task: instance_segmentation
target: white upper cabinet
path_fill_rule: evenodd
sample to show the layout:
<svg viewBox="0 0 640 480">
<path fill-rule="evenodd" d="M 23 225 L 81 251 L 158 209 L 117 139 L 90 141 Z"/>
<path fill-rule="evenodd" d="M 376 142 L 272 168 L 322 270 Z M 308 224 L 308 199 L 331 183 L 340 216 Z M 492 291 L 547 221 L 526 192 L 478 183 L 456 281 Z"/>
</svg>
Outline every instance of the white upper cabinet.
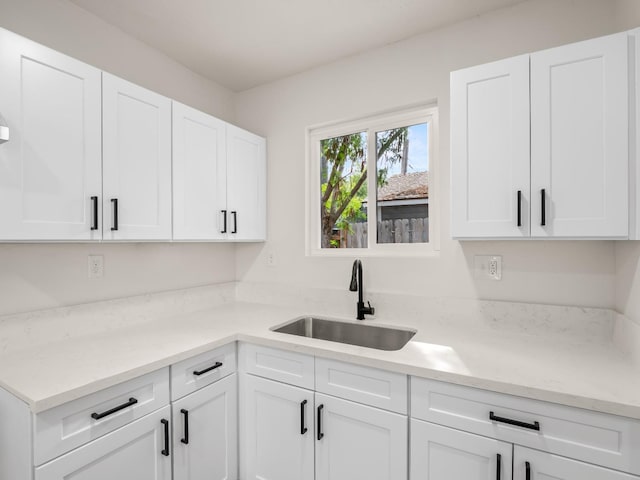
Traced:
<svg viewBox="0 0 640 480">
<path fill-rule="evenodd" d="M 451 73 L 452 236 L 456 238 L 605 238 L 624 239 L 629 237 L 629 84 L 628 33 L 620 33 Z"/>
<path fill-rule="evenodd" d="M 66 56 L 0 28 L 0 241 L 263 241 L 266 237 L 266 140 L 211 116 L 176 102 L 165 97 Z"/>
<path fill-rule="evenodd" d="M 531 139 L 532 237 L 628 237 L 628 119 L 629 111 L 628 34 L 622 33 L 531 54 Z"/>
<path fill-rule="evenodd" d="M 224 238 L 226 210 L 226 123 L 209 115 L 173 101 L 173 240 L 215 240 Z"/>
<path fill-rule="evenodd" d="M 258 241 L 266 239 L 266 140 L 262 137 L 258 136 L 232 125 L 227 125 L 227 203 L 228 217 L 227 228 L 228 238 L 233 240 Z"/>
<path fill-rule="evenodd" d="M 104 194 L 103 211 L 104 220 L 103 235 L 104 240 L 171 240 L 171 101 L 167 98 L 109 74 L 103 72 L 103 190 Z"/>
<path fill-rule="evenodd" d="M 451 123 L 452 189 L 452 237 L 525 237 L 529 235 L 529 177 L 530 161 L 529 138 L 530 123 L 529 100 L 529 55 L 517 57 L 451 73 Z"/>
<path fill-rule="evenodd" d="M 97 69 L 0 28 L 0 115 L 8 125 L 10 141 L 0 144 L 0 240 L 81 241 L 100 239 L 101 171 L 101 107 L 100 102 L 101 72 Z"/>
</svg>

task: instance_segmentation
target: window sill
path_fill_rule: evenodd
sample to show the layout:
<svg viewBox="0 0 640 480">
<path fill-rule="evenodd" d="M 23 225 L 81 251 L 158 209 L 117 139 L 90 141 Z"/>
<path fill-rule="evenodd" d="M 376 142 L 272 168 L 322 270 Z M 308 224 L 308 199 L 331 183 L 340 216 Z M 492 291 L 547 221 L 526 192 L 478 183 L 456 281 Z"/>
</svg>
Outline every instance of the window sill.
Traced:
<svg viewBox="0 0 640 480">
<path fill-rule="evenodd" d="M 393 244 L 393 249 L 381 248 L 352 248 L 330 249 L 309 249 L 306 253 L 306 257 L 327 258 L 363 257 L 386 258 L 436 258 L 440 256 L 440 250 L 432 247 L 426 247 L 423 245 L 406 245 L 400 246 Z"/>
</svg>

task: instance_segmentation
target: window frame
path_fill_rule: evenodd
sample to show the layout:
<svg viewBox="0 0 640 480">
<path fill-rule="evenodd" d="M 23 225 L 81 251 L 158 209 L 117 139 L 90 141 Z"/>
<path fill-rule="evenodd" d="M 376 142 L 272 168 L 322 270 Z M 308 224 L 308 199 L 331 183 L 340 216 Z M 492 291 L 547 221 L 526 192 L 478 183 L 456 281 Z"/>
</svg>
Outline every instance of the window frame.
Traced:
<svg viewBox="0 0 640 480">
<path fill-rule="evenodd" d="M 435 104 L 378 114 L 358 119 L 313 126 L 306 129 L 306 210 L 305 220 L 306 232 L 306 255 L 328 257 L 377 256 L 438 256 L 440 249 L 440 213 L 438 141 L 439 137 L 438 110 Z M 377 208 L 367 208 L 368 239 L 366 248 L 322 248 L 320 231 L 321 221 L 320 175 L 321 153 L 320 142 L 324 139 L 363 132 L 367 132 L 367 169 L 374 165 L 377 169 L 376 146 L 376 132 L 402 127 L 415 125 L 427 122 L 429 145 L 429 177 L 428 181 L 429 195 L 429 243 L 377 244 Z M 368 204 L 377 206 L 377 194 L 376 175 L 367 174 Z"/>
</svg>

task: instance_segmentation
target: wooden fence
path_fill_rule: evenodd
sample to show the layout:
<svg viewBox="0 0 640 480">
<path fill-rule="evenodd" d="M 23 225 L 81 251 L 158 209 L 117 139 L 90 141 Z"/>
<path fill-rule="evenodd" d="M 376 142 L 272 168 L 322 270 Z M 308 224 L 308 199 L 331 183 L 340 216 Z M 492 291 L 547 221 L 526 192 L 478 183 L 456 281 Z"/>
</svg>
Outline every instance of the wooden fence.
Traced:
<svg viewBox="0 0 640 480">
<path fill-rule="evenodd" d="M 413 218 L 409 219 L 385 220 L 378 223 L 378 243 L 425 243 L 429 241 L 429 222 L 428 218 Z M 363 248 L 367 246 L 368 223 L 355 223 L 350 225 L 350 231 L 346 233 L 346 247 L 353 248 Z"/>
</svg>

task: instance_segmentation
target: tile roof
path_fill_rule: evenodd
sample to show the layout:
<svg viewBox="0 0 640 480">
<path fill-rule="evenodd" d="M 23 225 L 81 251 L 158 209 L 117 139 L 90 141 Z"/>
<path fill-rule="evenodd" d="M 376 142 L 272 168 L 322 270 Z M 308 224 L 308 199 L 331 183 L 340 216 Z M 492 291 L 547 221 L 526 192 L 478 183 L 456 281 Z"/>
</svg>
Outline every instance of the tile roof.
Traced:
<svg viewBox="0 0 640 480">
<path fill-rule="evenodd" d="M 420 199 L 429 197 L 428 186 L 428 172 L 416 172 L 402 175 L 395 175 L 387 178 L 386 184 L 379 188 L 378 193 L 378 200 L 383 201 L 412 199 Z"/>
</svg>

